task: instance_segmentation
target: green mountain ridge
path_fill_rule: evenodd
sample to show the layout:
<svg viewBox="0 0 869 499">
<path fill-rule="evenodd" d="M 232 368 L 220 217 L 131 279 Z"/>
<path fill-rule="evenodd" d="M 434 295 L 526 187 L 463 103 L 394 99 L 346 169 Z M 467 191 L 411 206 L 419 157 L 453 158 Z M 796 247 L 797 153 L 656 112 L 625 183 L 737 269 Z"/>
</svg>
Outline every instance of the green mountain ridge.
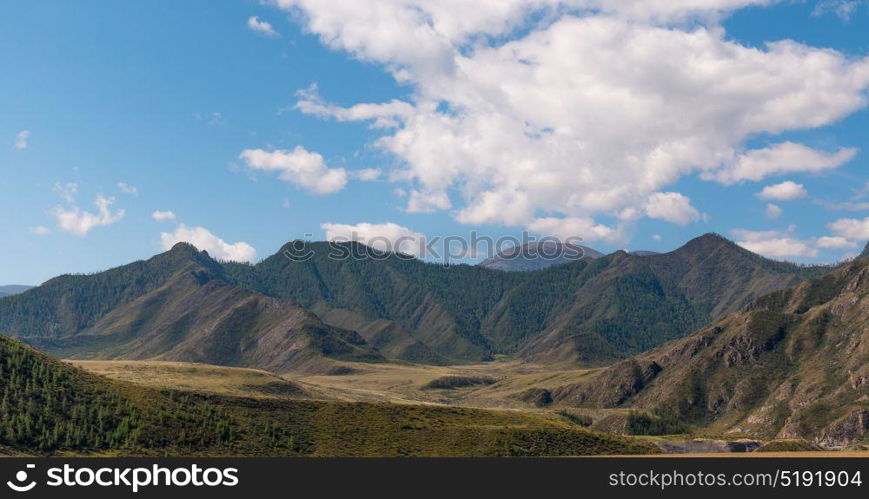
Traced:
<svg viewBox="0 0 869 499">
<path fill-rule="evenodd" d="M 636 257 L 621 251 L 597 259 L 577 261 L 530 272 L 505 272 L 465 265 L 446 267 L 386 254 L 375 258 L 331 259 L 330 253 L 362 253 L 358 244 L 297 243 L 255 265 L 228 264 L 227 272 L 237 282 L 264 294 L 292 300 L 326 318 L 343 317 L 336 325 L 354 330 L 379 329 L 378 348 L 400 359 L 423 363 L 434 355 L 454 363 L 486 360 L 497 354 L 517 355 L 528 362 L 580 361 L 598 364 L 643 351 L 670 339 L 681 337 L 711 320 L 741 308 L 757 296 L 799 283 L 803 278 L 829 271 L 827 267 L 810 268 L 764 259 L 715 234 L 699 237 L 672 253 Z M 294 261 L 283 256 L 284 250 L 312 256 L 304 261 Z M 396 342 L 409 345 L 407 352 L 395 347 Z M 389 329 L 399 332 L 395 339 L 389 337 Z"/>
<path fill-rule="evenodd" d="M 380 361 L 385 357 L 420 363 L 441 364 L 476 362 L 501 354 L 514 355 L 527 362 L 579 362 L 598 364 L 623 358 L 687 334 L 706 323 L 742 307 L 757 297 L 830 270 L 825 267 L 809 268 L 764 259 L 719 236 L 710 234 L 696 239 L 672 253 L 640 257 L 621 252 L 530 272 L 505 272 L 469 265 L 441 266 L 393 254 L 385 254 L 356 243 L 291 243 L 256 265 L 218 262 L 185 243 L 150 259 L 91 275 L 60 276 L 22 294 L 0 299 L 0 331 L 63 357 L 183 360 L 278 371 L 323 369 L 322 359 Z M 307 256 L 303 260 L 288 258 L 290 252 Z"/>
</svg>

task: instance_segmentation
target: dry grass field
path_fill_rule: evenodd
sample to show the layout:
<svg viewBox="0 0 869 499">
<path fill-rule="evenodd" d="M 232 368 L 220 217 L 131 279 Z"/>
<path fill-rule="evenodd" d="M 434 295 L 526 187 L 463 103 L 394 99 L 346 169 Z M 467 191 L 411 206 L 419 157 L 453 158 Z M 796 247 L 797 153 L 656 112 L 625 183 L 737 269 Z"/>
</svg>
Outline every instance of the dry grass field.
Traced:
<svg viewBox="0 0 869 499">
<path fill-rule="evenodd" d="M 502 362 L 457 366 L 430 366 L 410 364 L 376 364 L 354 363 L 336 368 L 328 375 L 287 374 L 280 376 L 262 370 L 226 367 L 195 363 L 152 361 L 93 361 L 71 360 L 72 364 L 113 379 L 162 388 L 168 388 L 236 396 L 311 398 L 358 402 L 383 402 L 413 404 L 431 404 L 483 408 L 529 408 L 530 404 L 518 398 L 522 393 L 533 388 L 549 388 L 593 379 L 597 369 L 556 369 L 513 362 Z M 493 383 L 445 389 L 427 389 L 426 385 L 433 381 L 448 378 L 489 378 Z"/>
</svg>

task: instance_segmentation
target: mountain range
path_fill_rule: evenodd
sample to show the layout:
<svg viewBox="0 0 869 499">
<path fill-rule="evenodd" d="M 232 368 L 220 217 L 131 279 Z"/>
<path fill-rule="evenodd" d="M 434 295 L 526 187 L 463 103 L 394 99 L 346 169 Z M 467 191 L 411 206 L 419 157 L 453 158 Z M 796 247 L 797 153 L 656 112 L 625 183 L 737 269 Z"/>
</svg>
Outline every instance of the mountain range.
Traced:
<svg viewBox="0 0 869 499">
<path fill-rule="evenodd" d="M 400 255 L 382 253 L 355 243 L 292 242 L 256 265 L 220 262 L 184 243 L 152 258 L 92 275 L 64 275 L 21 294 L 0 299 L 0 331 L 59 357 L 79 358 L 176 360 L 267 369 L 275 372 L 328 370 L 330 359 L 376 362 L 392 359 L 432 364 L 468 363 L 491 359 L 496 355 L 512 355 L 526 362 L 603 364 L 643 352 L 737 311 L 758 297 L 830 271 L 830 267 L 806 267 L 764 259 L 717 235 L 707 234 L 670 253 L 637 257 L 623 251 L 526 272 L 505 272 L 478 266 L 429 264 Z M 286 257 L 304 253 L 304 259 Z"/>
</svg>

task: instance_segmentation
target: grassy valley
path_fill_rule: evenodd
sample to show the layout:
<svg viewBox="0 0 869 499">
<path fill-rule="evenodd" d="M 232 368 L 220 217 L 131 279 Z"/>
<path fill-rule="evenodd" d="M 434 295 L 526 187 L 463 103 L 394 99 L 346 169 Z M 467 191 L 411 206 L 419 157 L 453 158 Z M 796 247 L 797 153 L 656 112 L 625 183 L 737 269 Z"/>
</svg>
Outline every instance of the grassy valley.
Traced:
<svg viewBox="0 0 869 499">
<path fill-rule="evenodd" d="M 46 356 L 12 340 L 0 338 L 0 380 L 4 389 L 0 410 L 4 430 L 0 438 L 0 448 L 11 454 L 158 455 L 187 456 L 479 456 L 613 454 L 657 452 L 657 448 L 647 442 L 593 432 L 558 419 L 517 412 L 411 405 L 337 402 L 283 398 L 236 397 L 144 387 L 100 377 Z M 237 373 L 239 377 L 260 387 L 281 383 L 273 378 L 262 383 L 263 373 Z"/>
</svg>

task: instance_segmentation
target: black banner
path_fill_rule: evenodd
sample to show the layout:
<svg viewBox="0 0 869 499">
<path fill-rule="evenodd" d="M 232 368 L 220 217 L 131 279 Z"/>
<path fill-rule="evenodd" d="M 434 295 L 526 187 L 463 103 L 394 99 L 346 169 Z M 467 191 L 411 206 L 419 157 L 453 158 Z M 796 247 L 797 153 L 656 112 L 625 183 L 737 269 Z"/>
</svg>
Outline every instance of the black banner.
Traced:
<svg viewBox="0 0 869 499">
<path fill-rule="evenodd" d="M 615 494 L 619 497 L 700 497 L 708 491 L 717 490 L 738 494 L 740 499 L 750 497 L 817 497 L 822 493 L 834 497 L 866 497 L 869 458 L 596 458 L 510 459 L 204 459 L 13 458 L 0 459 L 0 497 L 176 498 L 259 498 L 268 496 L 293 497 L 412 497 L 418 495 L 452 497 L 491 497 L 496 494 L 508 497 L 556 495 L 583 497 L 601 497 L 605 494 Z"/>
</svg>

